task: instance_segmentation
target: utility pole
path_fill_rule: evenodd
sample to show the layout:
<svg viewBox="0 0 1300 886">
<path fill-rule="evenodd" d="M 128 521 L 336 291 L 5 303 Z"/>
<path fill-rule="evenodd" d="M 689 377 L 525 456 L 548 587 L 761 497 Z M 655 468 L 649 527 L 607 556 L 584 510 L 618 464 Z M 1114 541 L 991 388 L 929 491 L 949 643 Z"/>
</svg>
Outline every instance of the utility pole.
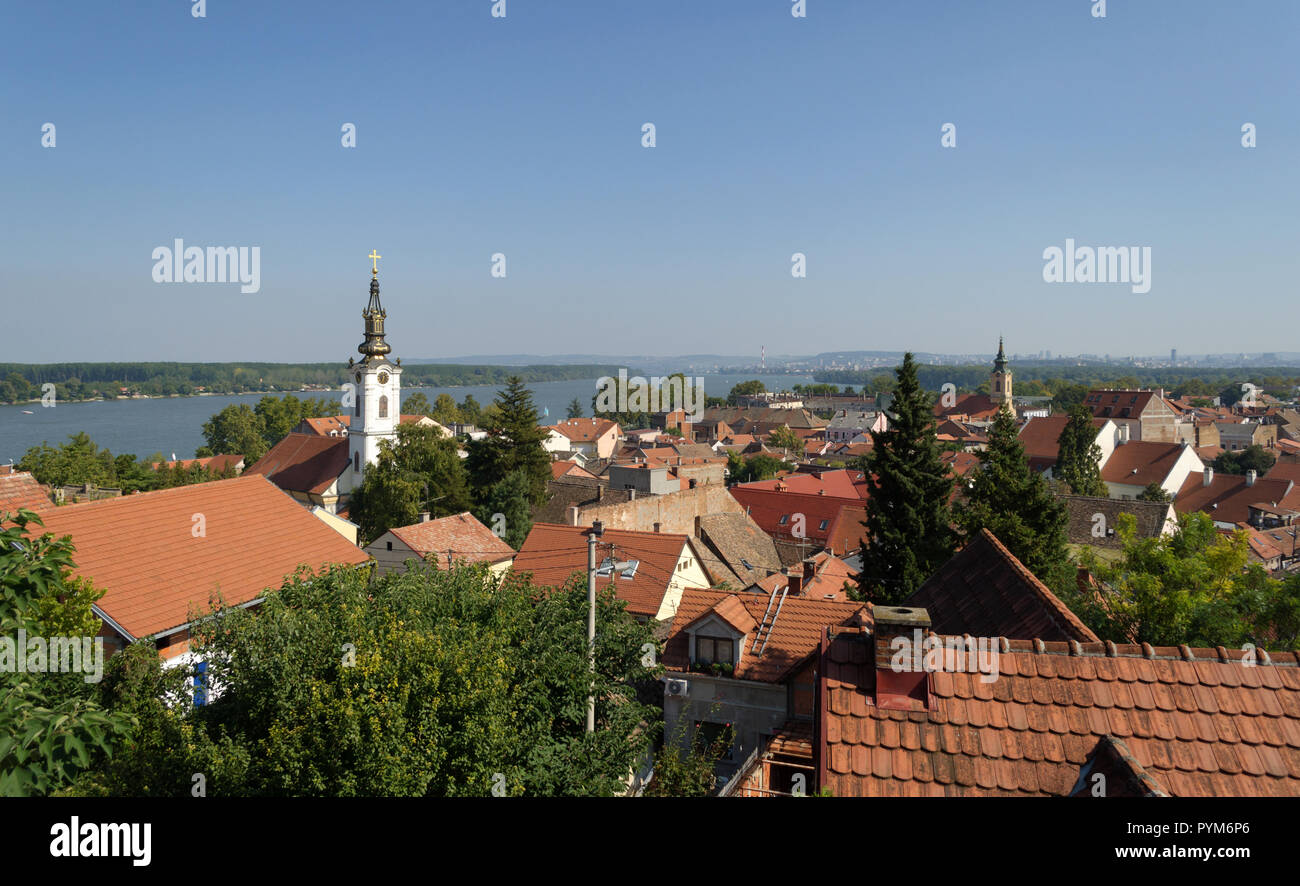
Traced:
<svg viewBox="0 0 1300 886">
<path fill-rule="evenodd" d="M 603 536 L 603 524 L 596 520 L 588 534 L 588 599 L 589 607 L 587 629 L 590 681 L 592 689 L 588 699 L 586 732 L 593 733 L 595 726 L 595 700 L 594 696 L 595 674 L 595 637 L 596 603 L 597 540 Z"/>
</svg>

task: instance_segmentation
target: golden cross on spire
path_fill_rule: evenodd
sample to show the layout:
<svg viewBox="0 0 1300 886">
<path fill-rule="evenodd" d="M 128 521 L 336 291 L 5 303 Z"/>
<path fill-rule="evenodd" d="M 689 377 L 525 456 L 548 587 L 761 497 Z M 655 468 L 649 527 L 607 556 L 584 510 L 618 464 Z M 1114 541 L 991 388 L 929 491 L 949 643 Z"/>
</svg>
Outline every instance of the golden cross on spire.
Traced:
<svg viewBox="0 0 1300 886">
<path fill-rule="evenodd" d="M 377 251 L 372 249 L 372 251 L 368 257 L 372 259 L 372 274 L 377 276 L 377 260 L 383 257 L 377 253 Z"/>
</svg>

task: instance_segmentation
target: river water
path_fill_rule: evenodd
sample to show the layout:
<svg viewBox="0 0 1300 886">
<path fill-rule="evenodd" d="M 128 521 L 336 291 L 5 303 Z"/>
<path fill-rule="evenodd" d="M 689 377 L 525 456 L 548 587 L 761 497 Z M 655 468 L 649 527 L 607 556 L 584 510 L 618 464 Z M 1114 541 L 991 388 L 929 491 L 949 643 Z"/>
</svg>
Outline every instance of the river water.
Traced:
<svg viewBox="0 0 1300 886">
<path fill-rule="evenodd" d="M 190 458 L 204 442 L 200 428 L 210 417 L 232 403 L 257 404 L 264 395 L 206 396 L 59 403 L 46 409 L 38 403 L 0 407 L 0 465 L 20 460 L 28 448 L 46 442 L 56 446 L 80 430 L 114 454 L 132 453 L 143 458 L 159 451 L 166 457 Z M 539 414 L 546 410 L 543 423 L 551 423 L 565 417 L 568 405 L 576 396 L 589 414 L 592 395 L 596 394 L 596 379 L 530 383 Z M 706 394 L 717 397 L 726 396 L 735 384 L 755 378 L 761 379 L 769 390 L 789 389 L 793 384 L 812 384 L 810 375 L 703 375 Z M 500 387 L 496 386 L 403 388 L 403 396 L 416 391 L 423 392 L 432 405 L 440 393 L 449 393 L 458 403 L 470 394 L 484 406 L 493 401 Z M 329 396 L 337 399 L 341 393 L 308 392 L 295 394 L 300 398 Z"/>
</svg>

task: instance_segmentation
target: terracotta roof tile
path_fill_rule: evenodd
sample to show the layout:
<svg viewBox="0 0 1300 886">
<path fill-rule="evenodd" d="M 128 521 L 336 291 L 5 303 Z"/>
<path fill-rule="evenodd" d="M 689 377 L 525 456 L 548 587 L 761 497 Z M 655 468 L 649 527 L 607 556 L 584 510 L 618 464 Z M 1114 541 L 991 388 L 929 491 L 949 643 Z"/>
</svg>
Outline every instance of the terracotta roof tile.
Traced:
<svg viewBox="0 0 1300 886">
<path fill-rule="evenodd" d="M 613 545 L 619 559 L 637 560 L 639 565 L 630 579 L 619 574 L 598 577 L 598 588 L 614 585 L 618 598 L 626 602 L 628 611 L 641 617 L 653 617 L 658 614 L 688 539 L 686 535 L 607 529 L 598 545 L 598 556 L 603 561 Z M 586 575 L 589 528 L 536 522 L 512 563 L 515 572 L 531 573 L 536 584 L 546 587 L 562 587 L 576 572 Z"/>
<path fill-rule="evenodd" d="M 13 472 L 0 474 L 0 513 L 15 512 L 20 509 L 30 510 L 38 513 L 53 508 L 52 500 L 30 472 Z"/>
<path fill-rule="evenodd" d="M 931 615 L 933 631 L 943 634 L 969 633 L 974 636 L 1074 640 L 1097 643 L 1097 636 L 989 532 L 986 528 L 910 596 L 904 605 L 926 608 Z"/>
<path fill-rule="evenodd" d="M 470 563 L 499 563 L 514 557 L 516 551 L 468 512 L 430 520 L 408 526 L 392 528 L 390 531 L 409 547 L 423 557 L 445 555 L 450 551 L 454 560 Z"/>
<path fill-rule="evenodd" d="M 1272 663 L 1246 666 L 1215 649 L 1164 648 L 1148 660 L 1139 646 L 1116 646 L 1112 654 L 1102 642 L 1082 644 L 1082 656 L 1065 643 L 1048 643 L 1036 652 L 1036 643 L 1010 639 L 1000 658 L 1000 677 L 990 699 L 978 701 L 977 681 L 969 674 L 930 674 L 930 688 L 938 707 L 907 723 L 900 737 L 897 717 L 910 715 L 876 708 L 872 638 L 863 628 L 832 628 L 822 640 L 818 716 L 822 738 L 817 746 L 820 783 L 838 796 L 883 794 L 924 797 L 937 784 L 953 795 L 1063 795 L 1080 789 L 1082 766 L 1106 773 L 1114 795 L 1300 796 L 1300 664 L 1292 652 L 1271 654 Z M 871 775 L 824 766 L 831 759 L 853 760 L 859 746 L 870 752 Z M 877 754 L 888 751 L 888 761 L 876 765 Z"/>
<path fill-rule="evenodd" d="M 276 588 L 303 563 L 315 570 L 327 564 L 360 564 L 369 557 L 258 474 L 62 507 L 42 513 L 48 533 L 72 537 L 77 574 L 88 576 L 105 594 L 96 605 L 136 639 L 186 624 L 191 610 L 207 610 L 210 598 L 219 594 L 227 605 L 238 605 L 258 598 L 268 588 Z M 194 516 L 202 513 L 205 536 L 194 536 Z"/>
<path fill-rule="evenodd" d="M 290 433 L 269 450 L 256 462 L 245 470 L 245 474 L 264 475 L 277 486 L 287 491 L 319 494 L 325 492 L 350 465 L 349 444 L 346 437 L 329 436 L 301 433 Z"/>
</svg>

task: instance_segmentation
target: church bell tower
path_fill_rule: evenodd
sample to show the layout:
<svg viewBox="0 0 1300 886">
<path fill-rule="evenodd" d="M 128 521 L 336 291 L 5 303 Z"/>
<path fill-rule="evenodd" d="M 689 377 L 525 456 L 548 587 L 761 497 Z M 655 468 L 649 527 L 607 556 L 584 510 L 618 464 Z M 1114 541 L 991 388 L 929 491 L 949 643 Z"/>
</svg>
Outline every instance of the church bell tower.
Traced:
<svg viewBox="0 0 1300 886">
<path fill-rule="evenodd" d="M 989 385 L 990 397 L 993 403 L 1001 407 L 1012 408 L 1012 374 L 1007 367 L 1007 362 L 1004 352 L 1002 337 L 999 337 L 999 349 L 994 364 L 994 370 L 991 375 Z"/>
<path fill-rule="evenodd" d="M 400 360 L 395 363 L 387 359 L 392 349 L 385 339 L 386 311 L 381 307 L 377 274 L 377 261 L 381 256 L 372 250 L 372 279 L 370 283 L 369 302 L 362 314 L 364 322 L 364 340 L 357 349 L 364 358 L 359 362 L 349 360 L 353 391 L 348 434 L 351 464 L 345 473 L 351 477 L 351 489 L 359 488 L 366 467 L 375 464 L 378 458 L 380 441 L 384 439 L 395 440 L 400 417 Z"/>
</svg>

